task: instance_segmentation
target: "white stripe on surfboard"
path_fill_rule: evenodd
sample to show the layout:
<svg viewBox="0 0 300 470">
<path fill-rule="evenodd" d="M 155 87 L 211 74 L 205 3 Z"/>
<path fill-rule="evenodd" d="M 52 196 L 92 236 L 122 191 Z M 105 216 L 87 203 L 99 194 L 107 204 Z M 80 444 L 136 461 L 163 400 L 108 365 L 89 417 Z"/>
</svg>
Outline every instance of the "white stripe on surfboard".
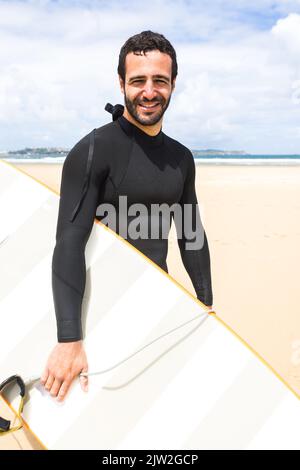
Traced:
<svg viewBox="0 0 300 470">
<path fill-rule="evenodd" d="M 53 212 L 49 211 L 46 207 L 39 207 L 24 222 L 21 227 L 16 230 L 11 236 L 5 245 L 0 248 L 0 262 L 5 268 L 5 276 L 2 277 L 0 288 L 0 301 L 2 301 L 23 279 L 39 262 L 53 250 L 54 233 L 51 221 L 53 221 Z M 50 201 L 46 206 L 50 205 Z"/>
<path fill-rule="evenodd" d="M 0 350 L 1 363 L 4 357 L 9 356 L 10 352 L 31 330 L 41 319 L 48 311 L 52 301 L 51 296 L 51 289 L 49 289 L 49 267 L 51 262 L 49 254 L 20 282 L 0 304 L 0 320 L 1 324 L 5 330 L 5 334 L 1 335 Z"/>
<path fill-rule="evenodd" d="M 18 229 L 31 214 L 45 202 L 51 195 L 48 190 L 42 186 L 25 177 L 17 174 L 14 183 L 0 196 L 0 212 L 1 216 L 0 237 L 0 242 L 1 242 Z"/>
<path fill-rule="evenodd" d="M 85 253 L 86 267 L 88 268 L 96 263 L 98 258 L 113 244 L 116 243 L 116 237 L 103 227 L 100 226 L 94 223 L 93 227 L 86 246 Z"/>
</svg>

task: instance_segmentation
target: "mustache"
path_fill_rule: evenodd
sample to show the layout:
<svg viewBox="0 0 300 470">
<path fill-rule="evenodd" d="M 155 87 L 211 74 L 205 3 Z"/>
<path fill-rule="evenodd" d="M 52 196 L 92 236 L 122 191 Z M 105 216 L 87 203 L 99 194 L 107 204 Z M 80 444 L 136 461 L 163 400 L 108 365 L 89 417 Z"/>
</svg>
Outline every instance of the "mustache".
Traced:
<svg viewBox="0 0 300 470">
<path fill-rule="evenodd" d="M 144 101 L 139 100 L 134 103 L 136 104 L 154 104 L 158 103 L 162 105 L 164 101 L 165 100 L 160 99 L 156 99 L 154 100 L 150 100 L 152 101 L 146 100 L 142 100 Z"/>
</svg>

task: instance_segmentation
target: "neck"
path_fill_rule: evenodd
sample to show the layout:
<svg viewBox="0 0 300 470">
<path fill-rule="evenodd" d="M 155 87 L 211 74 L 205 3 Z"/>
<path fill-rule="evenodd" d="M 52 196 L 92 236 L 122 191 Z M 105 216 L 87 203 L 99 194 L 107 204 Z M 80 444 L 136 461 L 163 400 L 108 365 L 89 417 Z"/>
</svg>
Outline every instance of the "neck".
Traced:
<svg viewBox="0 0 300 470">
<path fill-rule="evenodd" d="M 141 124 L 128 113 L 126 106 L 125 106 L 124 110 L 123 115 L 127 120 L 146 133 L 151 136 L 156 136 L 160 131 L 162 127 L 162 118 L 155 124 L 146 126 Z"/>
</svg>

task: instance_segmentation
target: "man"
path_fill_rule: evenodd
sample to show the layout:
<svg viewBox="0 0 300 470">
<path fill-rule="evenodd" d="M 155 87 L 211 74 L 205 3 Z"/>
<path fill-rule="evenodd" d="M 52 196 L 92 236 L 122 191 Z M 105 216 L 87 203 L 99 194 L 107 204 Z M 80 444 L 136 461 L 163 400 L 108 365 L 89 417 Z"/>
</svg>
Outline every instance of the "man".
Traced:
<svg viewBox="0 0 300 470">
<path fill-rule="evenodd" d="M 184 265 L 193 283 L 198 298 L 211 309 L 212 296 L 209 248 L 203 228 L 201 246 L 190 244 L 191 248 L 187 250 L 187 241 L 197 238 L 202 229 L 195 223 L 200 220 L 195 189 L 195 163 L 190 150 L 162 132 L 162 120 L 171 98 L 177 74 L 176 52 L 165 36 L 149 31 L 145 31 L 128 39 L 120 51 L 118 71 L 121 90 L 124 95 L 125 107 L 118 105 L 111 109 L 114 121 L 95 130 L 93 160 L 89 160 L 90 135 L 85 136 L 72 148 L 65 161 L 62 172 L 61 193 L 56 238 L 52 267 L 52 285 L 57 324 L 58 342 L 49 358 L 41 380 L 51 395 L 63 400 L 74 378 L 88 370 L 88 364 L 82 341 L 81 318 L 81 305 L 85 287 L 86 275 L 84 250 L 92 228 L 95 216 L 104 221 L 104 212 L 98 210 L 101 204 L 109 202 L 120 216 L 120 196 L 126 197 L 129 205 L 138 203 L 147 208 L 157 203 L 176 204 L 184 210 L 176 221 L 176 228 L 183 224 L 187 226 L 189 237 L 184 230 L 177 230 L 179 247 Z M 162 236 L 151 237 L 147 228 L 147 237 L 134 237 L 132 232 L 125 238 L 167 272 L 166 262 L 168 239 Z M 145 214 L 140 221 L 143 225 L 156 226 L 160 229 L 166 217 Z M 129 228 L 130 223 L 135 221 L 135 216 L 123 214 L 115 227 L 115 232 L 120 233 L 121 226 Z M 80 376 L 81 388 L 87 392 L 88 378 Z M 185 206 L 189 206 L 193 209 L 187 224 L 182 221 L 188 212 Z M 87 181 L 87 163 L 90 164 L 88 186 Z"/>
</svg>

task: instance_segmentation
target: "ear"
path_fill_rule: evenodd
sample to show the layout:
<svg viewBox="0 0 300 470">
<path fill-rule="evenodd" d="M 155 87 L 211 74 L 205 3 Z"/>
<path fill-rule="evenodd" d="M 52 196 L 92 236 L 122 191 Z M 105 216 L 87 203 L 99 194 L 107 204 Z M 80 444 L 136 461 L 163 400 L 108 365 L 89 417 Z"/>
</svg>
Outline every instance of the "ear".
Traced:
<svg viewBox="0 0 300 470">
<path fill-rule="evenodd" d="M 120 75 L 118 75 L 120 86 L 122 94 L 124 94 L 124 90 L 125 84 L 123 80 Z"/>
<path fill-rule="evenodd" d="M 176 78 L 178 77 L 175 77 L 172 83 L 172 93 L 175 88 L 175 86 Z"/>
</svg>

